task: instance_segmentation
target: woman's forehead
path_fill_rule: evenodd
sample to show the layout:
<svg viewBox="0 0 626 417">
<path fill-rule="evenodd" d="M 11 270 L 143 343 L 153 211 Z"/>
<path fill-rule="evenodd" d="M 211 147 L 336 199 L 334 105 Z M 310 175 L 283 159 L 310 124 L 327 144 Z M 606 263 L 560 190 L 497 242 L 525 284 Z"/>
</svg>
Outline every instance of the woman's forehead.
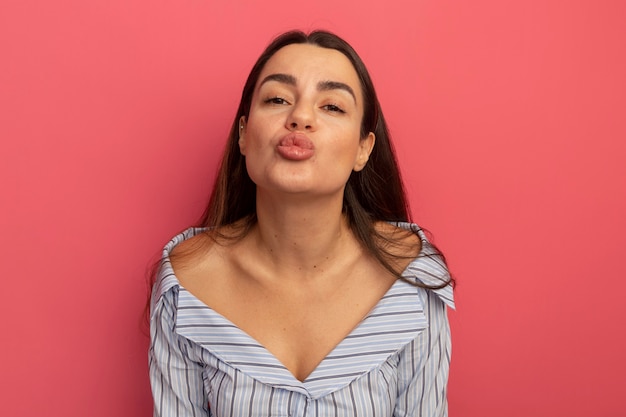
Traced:
<svg viewBox="0 0 626 417">
<path fill-rule="evenodd" d="M 265 77 L 272 74 L 285 74 L 293 77 L 298 81 L 316 80 L 333 81 L 348 83 L 351 87 L 360 89 L 359 78 L 350 60 L 342 53 L 336 50 L 308 44 L 291 44 L 280 49 L 268 60 L 261 73 L 258 82 L 262 82 Z"/>
</svg>

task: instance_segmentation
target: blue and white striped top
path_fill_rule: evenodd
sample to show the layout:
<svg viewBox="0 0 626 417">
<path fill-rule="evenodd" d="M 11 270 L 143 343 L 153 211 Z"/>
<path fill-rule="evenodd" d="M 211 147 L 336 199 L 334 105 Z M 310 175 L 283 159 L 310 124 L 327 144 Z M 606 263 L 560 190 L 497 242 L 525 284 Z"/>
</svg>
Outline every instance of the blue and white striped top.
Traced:
<svg viewBox="0 0 626 417">
<path fill-rule="evenodd" d="M 447 416 L 446 388 L 450 361 L 450 334 L 445 305 L 454 307 L 451 286 L 436 290 L 425 290 L 398 279 L 366 317 L 318 366 L 303 382 L 296 379 L 269 351 L 227 319 L 206 305 L 181 286 L 171 267 L 168 256 L 177 244 L 204 230 L 191 228 L 176 237 L 166 245 L 163 254 L 163 264 L 153 290 L 151 301 L 149 366 L 154 403 L 154 416 L 165 417 L 179 416 L 246 417 L 292 416 L 337 417 L 415 417 Z M 435 286 L 448 279 L 448 270 L 416 224 L 398 223 L 402 227 L 415 230 L 423 242 L 420 255 L 409 264 L 402 275 L 409 280 Z"/>
</svg>

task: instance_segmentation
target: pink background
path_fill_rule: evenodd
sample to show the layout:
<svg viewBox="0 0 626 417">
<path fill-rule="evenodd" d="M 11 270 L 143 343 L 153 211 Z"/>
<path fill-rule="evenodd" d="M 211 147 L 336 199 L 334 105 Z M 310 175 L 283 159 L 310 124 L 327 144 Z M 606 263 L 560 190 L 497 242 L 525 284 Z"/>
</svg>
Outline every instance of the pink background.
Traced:
<svg viewBox="0 0 626 417">
<path fill-rule="evenodd" d="M 450 315 L 455 342 L 449 396 L 452 417 L 626 416 L 626 342 L 624 333 L 626 277 L 626 5 L 623 1 L 477 0 L 262 2 L 195 0 L 71 0 L 59 1 L 3 0 L 0 6 L 0 221 L 2 264 L 0 415 L 8 416 L 148 416 L 151 410 L 146 354 L 148 339 L 142 332 L 141 317 L 146 297 L 145 271 L 167 239 L 196 220 L 206 202 L 216 165 L 246 75 L 257 55 L 273 36 L 289 28 L 326 28 L 341 34 L 361 53 L 373 76 L 393 134 L 410 195 L 415 220 L 432 231 L 458 279 L 458 311 Z"/>
</svg>

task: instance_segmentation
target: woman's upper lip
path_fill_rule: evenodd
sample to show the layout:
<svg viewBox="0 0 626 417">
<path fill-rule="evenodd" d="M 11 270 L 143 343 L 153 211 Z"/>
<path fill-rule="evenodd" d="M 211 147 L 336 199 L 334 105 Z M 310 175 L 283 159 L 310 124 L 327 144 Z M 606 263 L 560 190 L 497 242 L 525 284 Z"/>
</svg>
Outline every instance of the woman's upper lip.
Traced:
<svg viewBox="0 0 626 417">
<path fill-rule="evenodd" d="M 279 141 L 276 148 L 278 154 L 286 160 L 295 161 L 302 161 L 310 159 L 314 155 L 315 151 L 313 142 L 304 134 L 299 132 L 290 132 L 290 133 L 282 137 Z"/>
</svg>

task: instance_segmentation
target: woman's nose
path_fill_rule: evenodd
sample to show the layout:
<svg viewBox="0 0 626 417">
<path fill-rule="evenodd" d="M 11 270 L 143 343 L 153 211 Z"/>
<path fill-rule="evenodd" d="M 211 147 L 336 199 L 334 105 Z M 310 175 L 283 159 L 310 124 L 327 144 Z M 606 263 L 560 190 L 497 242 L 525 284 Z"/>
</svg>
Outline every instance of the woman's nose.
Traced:
<svg viewBox="0 0 626 417">
<path fill-rule="evenodd" d="M 315 113 L 313 107 L 303 103 L 295 105 L 289 116 L 287 120 L 286 127 L 290 130 L 314 130 L 316 124 L 315 121 Z"/>
<path fill-rule="evenodd" d="M 290 123 L 289 126 L 291 129 L 292 130 L 300 130 L 298 129 L 305 130 L 311 130 L 311 128 L 312 126 L 308 124 L 298 124 L 298 123 L 294 121 Z"/>
</svg>

